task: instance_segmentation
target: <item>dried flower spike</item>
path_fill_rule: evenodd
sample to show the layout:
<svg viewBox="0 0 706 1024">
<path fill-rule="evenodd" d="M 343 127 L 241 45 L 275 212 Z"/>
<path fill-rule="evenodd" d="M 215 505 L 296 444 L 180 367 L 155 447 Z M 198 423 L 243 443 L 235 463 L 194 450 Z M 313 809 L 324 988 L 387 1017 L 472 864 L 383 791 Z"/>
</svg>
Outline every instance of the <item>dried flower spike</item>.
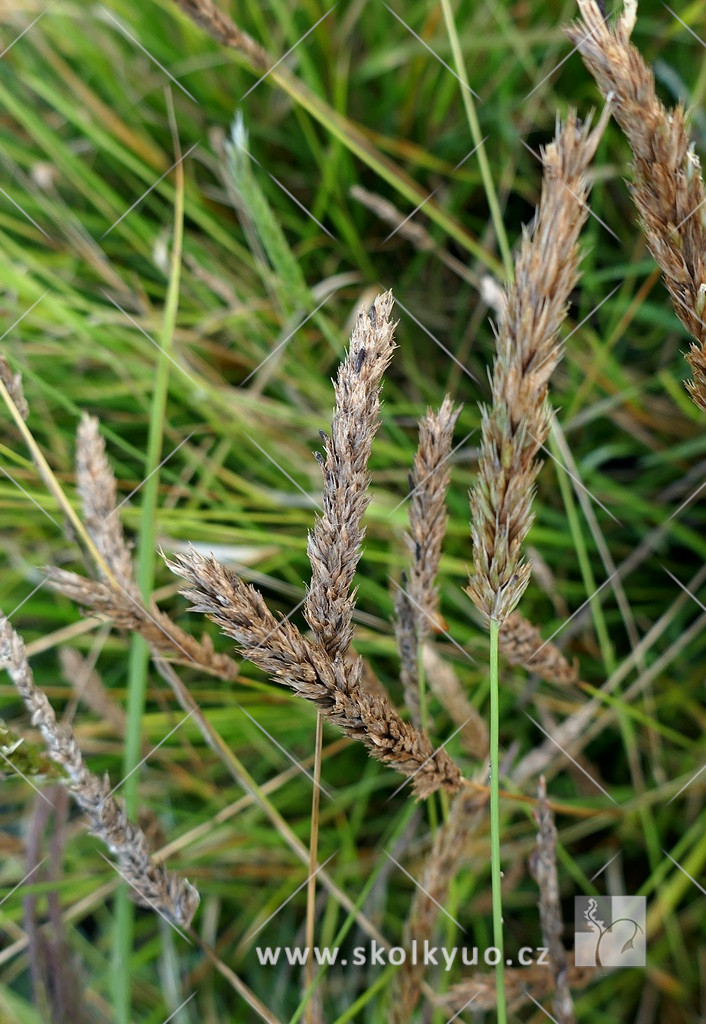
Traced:
<svg viewBox="0 0 706 1024">
<path fill-rule="evenodd" d="M 324 435 L 325 456 L 321 464 L 324 478 L 323 511 L 309 535 L 308 553 L 312 568 L 312 576 L 304 607 L 304 614 L 314 634 L 331 656 L 345 653 L 352 639 L 352 616 L 355 598 L 351 585 L 360 556 L 364 532 L 362 520 L 370 500 L 368 462 L 374 437 L 379 427 L 380 390 L 382 378 L 394 351 L 394 325 L 390 319 L 393 303 L 392 292 L 377 297 L 369 312 L 359 312 L 351 338 L 349 350 L 339 369 L 335 387 L 336 404 L 332 420 L 330 436 Z"/>
<path fill-rule="evenodd" d="M 362 684 L 363 660 L 349 656 L 355 593 L 351 588 L 364 533 L 361 521 L 370 499 L 368 463 L 373 438 L 379 426 L 379 394 L 382 377 L 394 351 L 391 292 L 378 297 L 370 309 L 358 315 L 347 354 L 340 367 L 335 386 L 336 403 L 330 436 L 322 435 L 325 445 L 323 511 L 310 534 L 308 548 L 313 573 L 305 603 L 305 615 L 315 637 L 311 642 L 287 619 L 277 620 L 258 591 L 214 559 L 201 557 L 193 548 L 167 564 L 188 582 L 184 595 L 193 602 L 193 609 L 207 614 L 224 632 L 235 639 L 243 656 L 314 704 L 325 719 L 365 745 L 372 755 L 411 778 L 416 796 L 424 797 L 441 787 L 455 793 L 462 785 L 460 770 L 442 748 L 435 752 L 425 734 L 403 720 L 385 696 Z"/>
<path fill-rule="evenodd" d="M 466 591 L 487 619 L 502 623 L 514 609 L 527 586 L 531 567 L 522 560 L 521 546 L 531 525 L 534 484 L 540 465 L 535 457 L 549 430 L 547 395 L 549 379 L 562 354 L 558 331 L 565 317 L 568 300 L 578 276 L 578 235 L 588 213 L 586 171 L 605 125 L 605 114 L 593 132 L 581 125 L 572 111 L 543 154 L 544 171 L 540 201 L 531 234 L 525 230 L 515 265 L 515 281 L 509 289 L 497 330 L 496 355 L 491 383 L 492 405 L 482 410 L 482 435 L 478 479 L 471 493 L 472 530 L 475 573 Z"/>
<path fill-rule="evenodd" d="M 538 788 L 538 805 L 535 814 L 538 827 L 536 847 L 531 859 L 530 867 L 539 887 L 539 906 L 543 940 L 548 951 L 554 983 L 554 998 L 553 1002 L 554 1016 L 558 1024 L 574 1024 L 575 1018 L 572 997 L 568 981 L 569 963 L 562 940 L 563 926 L 556 856 L 557 832 L 552 811 L 547 798 L 545 778 L 540 776 Z"/>
<path fill-rule="evenodd" d="M 694 379 L 686 386 L 696 404 L 706 411 L 706 205 L 706 194 L 699 160 L 685 125 L 685 115 L 682 107 L 667 109 L 656 96 L 654 75 L 630 40 L 637 13 L 636 0 L 628 0 L 613 28 L 609 26 L 596 0 L 577 0 L 583 22 L 569 26 L 566 33 L 577 48 L 602 93 L 610 102 L 612 113 L 629 142 L 633 155 L 631 192 L 645 232 L 649 249 L 661 269 L 677 315 L 696 342 L 686 357 L 692 369 Z"/>
<path fill-rule="evenodd" d="M 445 502 L 450 479 L 449 460 L 454 429 L 461 407 L 455 409 L 451 400 L 447 394 L 437 413 L 429 409 L 419 425 L 419 442 L 410 481 L 409 532 L 405 539 L 411 556 L 408 591 L 417 620 L 420 643 L 434 628 L 438 612 L 438 595 L 435 583 L 441 557 L 441 550 L 448 519 Z"/>
<path fill-rule="evenodd" d="M 419 424 L 419 441 L 409 482 L 409 531 L 405 537 L 411 559 L 408 577 L 404 576 L 395 598 L 395 630 L 401 665 L 401 679 L 406 702 L 416 726 L 422 727 L 420 700 L 418 662 L 421 645 L 431 631 L 437 629 L 439 621 L 437 588 L 435 584 L 447 522 L 445 499 L 450 479 L 449 460 L 454 429 L 460 410 L 455 408 L 447 395 L 437 413 L 429 408 Z"/>
<path fill-rule="evenodd" d="M 544 680 L 560 685 L 568 685 L 578 682 L 578 673 L 556 646 L 550 642 L 544 642 L 538 629 L 528 620 L 518 612 L 513 612 L 505 621 L 499 633 L 499 648 L 510 665 L 519 665 L 538 675 Z"/>
<path fill-rule="evenodd" d="M 404 929 L 404 948 L 410 952 L 414 941 L 419 949 L 432 939 L 439 915 L 447 902 L 451 885 L 456 876 L 467 844 L 480 822 L 486 797 L 467 787 L 457 795 L 450 807 L 447 820 L 436 832 L 433 845 L 424 866 L 424 871 L 414 896 Z M 420 996 L 425 970 L 424 962 L 409 955 L 395 978 L 391 1007 L 390 1024 L 408 1024 Z"/>
<path fill-rule="evenodd" d="M 123 533 L 121 521 L 116 506 L 116 481 L 105 454 L 105 443 L 99 432 L 99 423 L 97 418 L 84 414 L 78 427 L 76 445 L 76 474 L 78 491 L 82 501 L 84 522 L 97 548 L 116 579 L 132 596 L 140 596 L 134 581 L 131 555 Z"/>
<path fill-rule="evenodd" d="M 319 641 L 309 641 L 288 619 L 275 619 L 258 590 L 245 583 L 231 570 L 191 549 L 188 553 L 178 555 L 168 566 L 187 581 L 188 587 L 182 594 L 193 603 L 192 610 L 207 614 L 225 634 L 235 639 L 243 656 L 316 706 L 325 719 L 365 745 L 371 755 L 411 778 L 414 792 L 423 798 L 441 787 L 455 793 L 462 784 L 460 771 L 443 749 L 435 752 L 426 736 L 404 721 L 385 697 L 361 685 L 362 660 L 338 656 L 332 659 Z"/>
<path fill-rule="evenodd" d="M 65 771 L 68 781 L 68 786 L 76 802 L 91 820 L 93 833 L 105 843 L 116 858 L 119 870 L 141 904 L 162 913 L 177 925 L 188 927 L 199 904 L 199 895 L 194 886 L 174 873 L 170 873 L 153 859 L 146 837 L 141 829 L 127 818 L 121 802 L 112 796 L 110 783 L 106 775 L 102 780 L 88 770 L 73 733 L 68 725 L 57 722 L 55 714 L 45 694 L 37 687 L 27 659 L 24 644 L 5 616 L 0 613 L 0 666 L 7 670 L 31 715 L 32 723 L 40 729 L 52 760 Z"/>
<path fill-rule="evenodd" d="M 100 561 L 96 566 L 104 579 L 93 580 L 65 570 L 51 567 L 47 570 L 51 586 L 77 603 L 111 619 L 116 627 L 141 634 L 154 652 L 175 656 L 225 680 L 235 679 L 238 674 L 238 666 L 229 656 L 215 652 L 208 636 L 200 642 L 185 632 L 154 604 L 146 605 L 135 582 L 130 551 L 124 536 L 116 499 L 116 481 L 105 452 L 105 444 L 99 432 L 99 423 L 96 418 L 84 415 L 77 431 L 76 454 L 77 487 L 82 501 L 83 519 L 89 535 L 108 572 L 102 571 Z"/>
</svg>

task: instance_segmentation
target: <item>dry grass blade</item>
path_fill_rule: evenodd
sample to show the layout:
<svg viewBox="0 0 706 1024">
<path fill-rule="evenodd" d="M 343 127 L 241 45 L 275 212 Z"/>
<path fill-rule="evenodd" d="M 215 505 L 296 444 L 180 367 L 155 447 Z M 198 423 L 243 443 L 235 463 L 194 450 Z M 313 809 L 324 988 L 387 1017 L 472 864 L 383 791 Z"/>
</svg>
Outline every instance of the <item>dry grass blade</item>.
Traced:
<svg viewBox="0 0 706 1024">
<path fill-rule="evenodd" d="M 578 673 L 554 644 L 550 642 L 545 644 L 538 629 L 528 620 L 518 612 L 513 612 L 504 622 L 499 635 L 499 649 L 511 665 L 521 666 L 532 672 L 536 673 L 544 680 L 560 685 L 569 685 L 578 681 Z"/>
<path fill-rule="evenodd" d="M 486 800 L 485 795 L 469 790 L 463 790 L 455 798 L 450 808 L 447 821 L 437 832 L 405 924 L 404 933 L 404 947 L 409 950 L 413 941 L 421 948 L 426 940 L 431 940 L 441 910 L 447 899 L 450 885 L 456 875 L 468 839 L 479 823 Z M 424 963 L 415 963 L 409 955 L 395 978 L 391 1006 L 390 1024 L 408 1024 L 420 996 L 425 969 Z"/>
<path fill-rule="evenodd" d="M 350 189 L 350 197 L 361 203 L 384 222 L 392 226 L 395 232 L 410 242 L 420 251 L 430 251 L 435 249 L 437 243 L 426 229 L 415 220 L 405 215 L 391 202 L 383 197 L 364 188 L 358 184 L 353 184 Z"/>
<path fill-rule="evenodd" d="M 525 230 L 515 265 L 515 281 L 508 291 L 506 303 L 498 325 L 495 360 L 492 378 L 492 405 L 482 410 L 482 436 L 478 480 L 471 494 L 473 550 L 475 573 L 468 587 L 469 595 L 488 620 L 502 623 L 516 606 L 528 583 L 531 567 L 522 560 L 521 546 L 531 525 L 534 484 L 540 465 L 535 457 L 549 430 L 547 394 L 549 380 L 562 352 L 557 333 L 565 317 L 570 293 L 578 278 L 578 235 L 588 213 L 586 171 L 605 125 L 605 116 L 593 132 L 580 124 L 572 111 L 543 154 L 544 169 L 541 196 L 531 234 Z"/>
<path fill-rule="evenodd" d="M 68 725 L 57 722 L 55 714 L 45 694 L 36 686 L 25 652 L 24 643 L 4 616 L 0 614 L 0 665 L 7 670 L 32 717 L 32 722 L 40 729 L 52 760 L 65 771 L 68 781 L 68 786 L 76 802 L 91 820 L 93 833 L 103 841 L 115 856 L 122 876 L 128 881 L 141 903 L 163 914 L 177 925 L 188 927 L 198 906 L 199 898 L 197 890 L 187 881 L 155 862 L 144 832 L 128 819 L 120 802 L 111 795 L 109 780 L 99 778 L 88 770 L 73 733 Z"/>
<path fill-rule="evenodd" d="M 612 113 L 629 142 L 633 155 L 631 191 L 643 225 L 650 250 L 661 269 L 677 315 L 696 342 L 686 356 L 695 377 L 686 386 L 696 404 L 706 410 L 706 207 L 706 196 L 699 160 L 685 125 L 685 115 L 682 107 L 667 109 L 656 96 L 654 75 L 630 40 L 637 13 L 636 0 L 628 0 L 614 27 L 608 26 L 596 0 L 577 0 L 583 22 L 568 27 L 567 32 L 605 97 L 610 97 Z"/>
<path fill-rule="evenodd" d="M 574 1024 L 575 1018 L 572 997 L 568 982 L 568 959 L 562 940 L 563 926 L 556 856 L 557 833 L 552 812 L 547 800 L 546 781 L 540 776 L 538 791 L 538 805 L 535 814 L 538 826 L 537 844 L 531 860 L 530 867 L 540 889 L 539 904 L 543 941 L 548 950 L 554 982 L 553 1010 L 557 1024 Z"/>
<path fill-rule="evenodd" d="M 438 244 L 427 229 L 410 216 L 402 213 L 393 203 L 376 193 L 370 192 L 358 184 L 353 184 L 350 189 L 350 196 L 362 204 L 384 222 L 388 224 L 394 229 L 393 233 L 407 240 L 418 250 L 424 252 L 434 252 L 438 259 L 455 274 L 475 287 L 482 290 L 484 281 L 491 279 L 487 277 L 481 278 L 468 267 L 467 263 L 451 253 L 444 247 Z"/>
<path fill-rule="evenodd" d="M 325 457 L 319 456 L 324 478 L 323 515 L 318 518 L 309 536 L 308 553 L 312 568 L 312 576 L 304 607 L 305 617 L 315 635 L 331 657 L 344 653 L 350 644 L 355 594 L 351 592 L 351 585 L 360 556 L 364 532 L 362 519 L 370 500 L 368 462 L 374 437 L 379 426 L 380 390 L 382 378 L 394 352 L 394 325 L 390 319 L 393 303 L 392 293 L 388 292 L 377 298 L 369 310 L 358 315 L 346 357 L 340 366 L 335 384 L 335 405 L 330 436 L 323 434 Z"/>
<path fill-rule="evenodd" d="M 428 739 L 417 730 L 403 721 L 387 699 L 362 687 L 360 659 L 352 662 L 341 657 L 331 659 L 319 641 L 308 641 L 288 619 L 276 619 L 257 590 L 243 582 L 235 573 L 212 558 L 206 559 L 193 549 L 168 563 L 172 570 L 187 581 L 188 587 L 183 593 L 193 604 L 193 610 L 207 614 L 225 634 L 235 639 L 243 655 L 278 681 L 290 687 L 318 708 L 325 719 L 365 745 L 372 756 L 412 778 L 415 794 L 424 797 L 441 787 L 453 792 L 459 789 L 462 781 L 459 769 L 443 750 L 434 752 Z"/>
<path fill-rule="evenodd" d="M 6 405 L 22 438 L 25 442 L 33 460 L 45 484 L 65 516 L 68 526 L 73 532 L 76 540 L 91 557 L 105 578 L 115 582 L 110 569 L 62 488 L 25 421 L 29 414 L 29 407 L 24 395 L 21 374 L 13 374 L 5 358 L 1 356 L 0 369 L 0 396 Z"/>
</svg>

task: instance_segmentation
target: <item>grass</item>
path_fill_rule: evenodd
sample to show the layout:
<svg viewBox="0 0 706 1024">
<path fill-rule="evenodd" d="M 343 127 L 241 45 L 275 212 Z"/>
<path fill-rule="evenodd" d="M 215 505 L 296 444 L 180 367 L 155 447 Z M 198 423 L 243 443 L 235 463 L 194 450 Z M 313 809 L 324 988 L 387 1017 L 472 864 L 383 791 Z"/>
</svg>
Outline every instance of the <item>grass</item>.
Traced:
<svg viewBox="0 0 706 1024">
<path fill-rule="evenodd" d="M 320 495 L 320 471 L 311 454 L 330 419 L 331 385 L 358 302 L 391 285 L 399 299 L 398 351 L 384 386 L 383 423 L 372 454 L 373 489 L 359 589 L 355 644 L 401 703 L 392 625 L 394 587 L 407 561 L 405 496 L 418 416 L 447 392 L 463 404 L 454 443 L 476 430 L 454 455 L 440 601 L 449 636 L 435 640 L 474 705 L 487 712 L 488 633 L 463 591 L 471 558 L 467 492 L 476 480 L 479 416 L 495 341 L 476 288 L 439 258 L 453 255 L 473 276 L 502 275 L 504 243 L 488 197 L 494 193 L 511 249 L 539 194 L 537 152 L 571 102 L 584 116 L 599 97 L 577 55 L 549 74 L 570 49 L 559 28 L 575 12 L 571 3 L 395 7 L 427 44 L 482 95 L 474 109 L 488 162 L 460 161 L 477 142 L 463 86 L 379 3 L 343 3 L 241 104 L 256 78 L 239 56 L 218 46 L 168 4 L 87 6 L 69 1 L 46 12 L 0 60 L 1 248 L 3 255 L 3 352 L 23 376 L 31 413 L 26 426 L 75 510 L 74 436 L 82 410 L 99 415 L 122 500 L 181 443 L 180 447 L 121 510 L 127 531 L 151 560 L 151 533 L 168 553 L 191 540 L 243 567 L 285 615 L 305 596 L 306 538 Z M 500 662 L 500 750 L 525 755 L 545 739 L 524 712 L 547 729 L 598 695 L 598 706 L 573 753 L 618 803 L 609 800 L 579 771 L 556 760 L 547 771 L 549 797 L 558 805 L 560 879 L 569 947 L 574 894 L 626 891 L 648 896 L 648 968 L 615 972 L 575 995 L 577 1020 L 699 1019 L 704 896 L 671 859 L 647 857 L 648 832 L 702 886 L 706 861 L 703 773 L 704 751 L 704 497 L 705 438 L 702 415 L 682 389 L 688 340 L 646 251 L 624 183 L 629 150 L 612 124 L 596 156 L 592 208 L 618 239 L 593 217 L 583 233 L 584 273 L 570 310 L 566 354 L 551 387 L 574 481 L 548 456 L 540 478 L 531 535 L 536 570 L 520 607 L 580 665 L 582 688 L 560 691 Z M 308 1018 L 298 971 L 262 967 L 247 936 L 304 882 L 309 872 L 292 843 L 309 848 L 313 787 L 288 754 L 314 772 L 316 712 L 245 664 L 231 685 L 185 669 L 188 691 L 231 760 L 227 770 L 191 717 L 132 775 L 139 807 L 175 848 L 168 863 L 196 883 L 203 897 L 196 932 L 282 1021 Z M 24 895 L 35 893 L 43 916 L 55 891 L 65 918 L 63 937 L 47 925 L 46 936 L 79 963 L 88 1018 L 119 1021 L 110 979 L 116 945 L 127 953 L 122 1019 L 213 1023 L 251 1014 L 227 974 L 153 915 L 135 909 L 133 942 L 115 925 L 118 877 L 74 818 L 53 824 L 62 851 L 12 894 L 29 869 L 26 840 L 37 829 L 39 798 L 25 780 L 6 773 L 0 819 L 0 1018 L 23 1024 L 44 1018 L 32 993 Z M 128 642 L 40 584 L 48 562 L 83 571 L 79 548 L 63 531 L 61 497 L 35 470 L 29 448 L 7 415 L 0 437 L 1 607 L 25 635 L 37 680 L 59 710 L 70 703 L 73 689 L 59 673 L 57 649 L 68 642 L 94 663 L 114 702 L 125 709 L 140 687 L 128 673 Z M 415 884 L 381 852 L 386 849 L 418 880 L 432 839 L 426 817 L 409 830 L 415 812 L 397 777 L 324 725 L 321 782 L 336 795 L 319 806 L 318 856 L 335 882 L 392 944 L 399 944 Z M 185 713 L 149 664 L 143 715 L 135 710 L 123 737 L 81 705 L 73 723 L 91 770 L 121 780 L 125 749 L 157 746 Z M 699 148 L 705 75 L 701 46 L 660 3 L 641 3 L 634 41 L 656 68 L 662 98 L 693 103 Z M 526 870 L 536 831 L 531 815 L 500 776 L 506 950 L 540 944 L 536 886 Z M 395 969 L 316 970 L 327 1021 L 383 1020 Z M 487 821 L 470 841 L 449 910 L 480 946 L 493 942 Z M 233 13 L 274 58 L 283 55 L 328 8 L 275 2 Z M 421 252 L 348 193 L 357 184 L 395 203 L 404 217 L 438 187 L 412 221 L 428 228 L 434 247 Z M 317 885 L 316 944 L 362 945 L 356 917 Z M 308 907 L 306 885 L 257 936 L 260 943 L 303 943 Z M 175 580 L 157 560 L 154 583 L 163 606 L 196 635 L 209 628 L 176 595 Z M 0 677 L 0 716 L 33 749 L 39 745 L 8 678 Z M 183 165 L 183 245 L 177 238 L 181 185 L 172 171 L 123 217 L 177 158 L 170 123 L 172 105 L 181 153 L 199 143 Z M 234 174 L 225 145 L 236 109 L 242 110 L 250 160 Z M 3 49 L 41 12 L 23 0 L 3 26 Z M 455 729 L 427 686 L 427 711 L 438 743 Z M 696 33 L 706 35 L 698 5 L 677 11 Z M 455 736 L 447 748 L 470 775 L 476 767 Z M 431 968 L 426 980 L 438 992 L 458 979 Z M 442 914 L 445 943 L 469 941 Z M 516 1013 L 520 1020 L 545 1019 L 532 1003 Z M 606 553 L 622 573 L 610 581 Z M 115 17 L 154 58 L 118 29 Z M 212 630 L 218 650 L 232 648 Z M 534 779 L 518 795 L 534 797 Z M 154 62 L 192 93 L 195 103 Z"/>
</svg>

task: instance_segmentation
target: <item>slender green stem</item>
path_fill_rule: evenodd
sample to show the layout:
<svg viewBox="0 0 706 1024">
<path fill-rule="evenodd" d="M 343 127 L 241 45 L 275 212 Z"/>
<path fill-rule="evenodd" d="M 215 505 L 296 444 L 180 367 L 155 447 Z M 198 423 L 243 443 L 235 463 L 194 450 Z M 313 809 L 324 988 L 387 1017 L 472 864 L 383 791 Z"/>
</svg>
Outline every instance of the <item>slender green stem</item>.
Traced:
<svg viewBox="0 0 706 1024">
<path fill-rule="evenodd" d="M 160 473 L 159 469 L 162 449 L 172 344 L 178 307 L 183 235 L 184 198 L 183 191 L 183 165 L 179 163 L 176 169 L 176 193 L 171 267 L 167 291 L 150 417 L 146 463 L 146 478 L 143 489 L 140 526 L 138 540 L 136 580 L 145 602 L 149 602 L 153 590 L 156 555 L 156 513 Z M 148 677 L 149 647 L 141 636 L 134 634 L 131 639 L 128 661 L 127 725 L 123 769 L 125 778 L 122 794 L 128 816 L 135 817 L 137 808 L 139 771 L 135 770 L 141 758 L 142 728 Z M 116 1024 L 132 1024 L 129 964 L 133 942 L 134 922 L 134 905 L 127 890 L 123 886 L 116 895 L 113 988 L 113 1000 Z"/>
<path fill-rule="evenodd" d="M 501 882 L 499 793 L 499 684 L 498 649 L 500 622 L 491 621 L 490 626 L 490 818 L 493 932 L 494 946 L 499 950 L 500 955 L 496 970 L 497 1016 L 498 1024 L 506 1024 L 506 1008 L 504 978 L 504 951 Z"/>
<path fill-rule="evenodd" d="M 463 55 L 454 19 L 453 11 L 449 0 L 441 0 L 441 4 L 458 77 L 462 84 L 461 95 L 464 105 L 472 139 L 477 151 L 478 163 L 491 217 L 502 259 L 505 275 L 508 282 L 512 281 L 514 276 L 514 265 L 489 161 L 487 155 L 474 100 L 467 77 Z"/>
</svg>

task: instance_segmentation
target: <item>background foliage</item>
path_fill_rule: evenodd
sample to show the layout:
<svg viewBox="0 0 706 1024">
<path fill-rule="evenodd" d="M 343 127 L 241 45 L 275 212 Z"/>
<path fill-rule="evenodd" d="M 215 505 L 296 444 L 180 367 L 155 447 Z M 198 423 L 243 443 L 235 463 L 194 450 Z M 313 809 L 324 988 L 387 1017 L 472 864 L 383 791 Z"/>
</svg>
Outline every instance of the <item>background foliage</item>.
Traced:
<svg viewBox="0 0 706 1024">
<path fill-rule="evenodd" d="M 125 524 L 137 541 L 152 529 L 167 552 L 190 540 L 243 567 L 259 582 L 272 606 L 287 614 L 302 599 L 307 576 L 306 539 L 321 480 L 312 452 L 331 414 L 331 381 L 358 303 L 391 286 L 399 302 L 398 352 L 384 390 L 383 424 L 373 455 L 374 495 L 360 580 L 357 644 L 398 700 L 390 586 L 404 565 L 405 496 L 418 415 L 447 392 L 464 404 L 457 431 L 441 598 L 449 636 L 437 640 L 479 708 L 486 702 L 487 636 L 463 590 L 470 556 L 467 491 L 474 478 L 478 424 L 494 339 L 478 283 L 483 274 L 502 280 L 502 255 L 477 157 L 464 87 L 450 71 L 461 51 L 510 248 L 531 218 L 541 176 L 536 154 L 570 103 L 585 117 L 599 97 L 577 57 L 560 32 L 574 5 L 460 1 L 450 35 L 440 5 L 415 2 L 396 9 L 425 45 L 379 0 L 344 0 L 328 12 L 320 3 L 232 5 L 232 17 L 277 59 L 323 18 L 283 63 L 316 101 L 253 74 L 239 55 L 218 46 L 168 2 L 40 5 L 23 0 L 3 10 L 0 98 L 2 350 L 23 375 L 33 436 L 73 501 L 73 442 L 81 410 L 99 415 L 123 498 Z M 577 893 L 640 892 L 648 895 L 648 968 L 614 973 L 577 997 L 578 1019 L 697 1021 L 704 1012 L 706 816 L 703 775 L 670 800 L 704 765 L 704 479 L 706 440 L 702 417 L 683 391 L 685 337 L 644 246 L 626 188 L 627 145 L 611 124 L 598 152 L 583 277 L 570 312 L 566 353 L 552 392 L 567 450 L 542 470 L 532 534 L 536 570 L 522 609 L 579 661 L 584 687 L 564 694 L 511 669 L 503 670 L 502 742 L 512 758 L 544 739 L 525 713 L 546 723 L 573 711 L 621 665 L 624 679 L 589 732 L 582 763 L 613 799 L 564 764 L 550 774 L 549 793 L 567 807 L 559 822 L 567 922 Z M 249 935 L 305 878 L 307 873 L 257 806 L 220 821 L 218 814 L 244 796 L 187 721 L 139 771 L 139 801 L 169 837 L 187 836 L 172 861 L 199 885 L 204 900 L 197 925 L 219 955 L 285 1021 L 302 996 L 297 973 L 259 967 Z M 128 643 L 41 585 L 45 563 L 74 565 L 78 552 L 8 417 L 0 439 L 0 604 L 30 644 L 37 678 L 60 709 L 72 695 L 58 668 L 57 647 L 69 641 L 94 663 L 117 705 L 126 701 Z M 91 1020 L 112 1020 L 113 903 L 102 888 L 116 878 L 74 816 L 61 831 L 62 870 L 10 893 L 25 874 L 24 839 L 36 826 L 37 794 L 9 770 L 0 789 L 1 885 L 0 1018 L 34 1022 L 22 897 L 56 891 L 69 920 L 65 934 Z M 335 853 L 329 870 L 391 940 L 399 939 L 413 884 L 381 851 L 388 848 L 414 875 L 430 842 L 426 811 L 412 808 L 396 777 L 326 730 L 323 781 L 336 795 L 322 803 L 320 862 Z M 230 687 L 185 671 L 193 696 L 260 785 L 312 755 L 313 709 L 269 685 L 248 664 Z M 251 1019 L 229 983 L 157 919 L 139 911 L 129 978 L 134 1019 L 158 1024 L 196 989 L 179 1022 Z M 642 3 L 634 41 L 653 64 L 663 99 L 688 103 L 698 147 L 704 145 L 704 46 L 661 3 Z M 527 805 L 508 803 L 505 813 L 508 943 L 538 944 L 536 890 L 526 868 L 535 828 Z M 445 939 L 484 946 L 489 934 L 488 840 L 485 829 L 473 843 L 450 909 L 473 937 Z M 384 1020 L 379 970 L 331 971 L 325 985 L 326 1020 Z M 111 725 L 79 707 L 75 727 L 91 766 L 120 780 L 124 739 Z M 308 840 L 311 784 L 294 769 L 267 796 L 305 844 Z M 428 228 L 429 248 L 415 246 L 350 193 L 354 185 L 391 201 L 404 217 L 433 192 L 411 223 Z M 182 716 L 160 678 L 150 669 L 143 742 L 158 744 Z M 183 260 L 173 329 L 168 302 L 176 188 L 173 163 L 194 146 L 185 160 Z M 302 941 L 303 891 L 258 934 L 262 944 Z M 152 517 L 150 490 L 134 490 L 152 470 L 146 441 L 157 416 L 164 434 Z M 2 679 L 0 711 L 14 732 L 33 738 L 10 682 Z M 317 941 L 332 942 L 346 915 L 322 892 Z M 170 575 L 158 561 L 154 585 L 184 625 L 190 621 Z M 677 12 L 696 34 L 706 33 L 706 10 L 697 2 Z M 237 112 L 248 152 L 226 153 L 225 141 Z M 172 346 L 165 387 L 156 374 L 159 344 Z M 452 729 L 438 706 L 432 705 L 439 743 Z M 544 1018 L 530 1005 L 522 1019 Z"/>
</svg>

